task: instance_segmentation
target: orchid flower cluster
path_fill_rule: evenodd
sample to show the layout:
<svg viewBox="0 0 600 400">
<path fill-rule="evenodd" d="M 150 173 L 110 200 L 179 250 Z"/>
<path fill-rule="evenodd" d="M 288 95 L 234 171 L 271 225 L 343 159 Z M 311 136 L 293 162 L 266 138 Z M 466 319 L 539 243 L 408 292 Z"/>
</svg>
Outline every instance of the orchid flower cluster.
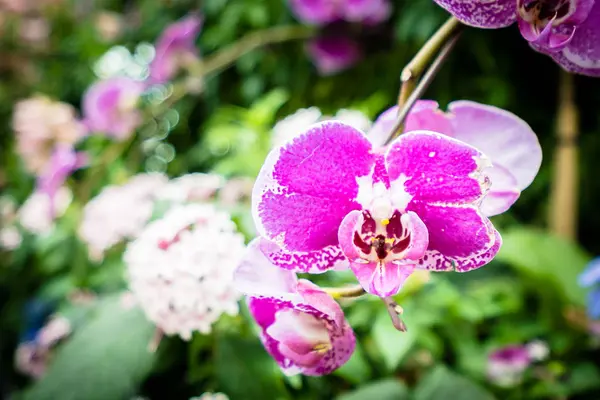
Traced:
<svg viewBox="0 0 600 400">
<path fill-rule="evenodd" d="M 497 108 L 468 101 L 452 102 L 444 113 L 435 101 L 418 101 L 408 116 L 403 134 L 387 145 L 387 136 L 398 112 L 396 107 L 383 112 L 367 133 L 340 121 L 328 120 L 314 124 L 271 151 L 258 176 L 252 193 L 252 215 L 260 236 L 251 242 L 235 277 L 238 289 L 246 294 L 249 309 L 260 328 L 262 342 L 286 374 L 320 375 L 329 373 L 347 361 L 355 348 L 354 335 L 339 306 L 329 292 L 306 280 L 296 278 L 296 273 L 316 274 L 350 268 L 364 292 L 387 300 L 398 292 L 408 277 L 418 270 L 468 272 L 489 263 L 501 247 L 501 236 L 487 217 L 505 212 L 533 180 L 541 164 L 541 150 L 536 136 L 527 123 L 511 113 Z"/>
<path fill-rule="evenodd" d="M 593 0 L 493 0 L 489 1 L 479 0 L 434 0 L 462 22 L 468 25 L 481 28 L 500 28 L 508 26 L 516 22 L 522 35 L 534 49 L 551 57 L 567 71 L 592 76 L 600 76 L 600 14 L 600 4 Z"/>
<path fill-rule="evenodd" d="M 390 17 L 392 9 L 391 4 L 388 0 L 344 1 L 316 0 L 289 0 L 289 4 L 292 11 L 299 20 L 310 25 L 325 26 L 343 22 L 360 24 L 366 26 L 376 25 L 385 21 Z M 333 33 L 317 37 L 309 42 L 306 47 L 309 56 L 315 65 L 319 73 L 323 75 L 331 75 L 348 68 L 357 62 L 362 56 L 362 50 L 360 44 L 340 29 L 334 29 Z"/>
</svg>

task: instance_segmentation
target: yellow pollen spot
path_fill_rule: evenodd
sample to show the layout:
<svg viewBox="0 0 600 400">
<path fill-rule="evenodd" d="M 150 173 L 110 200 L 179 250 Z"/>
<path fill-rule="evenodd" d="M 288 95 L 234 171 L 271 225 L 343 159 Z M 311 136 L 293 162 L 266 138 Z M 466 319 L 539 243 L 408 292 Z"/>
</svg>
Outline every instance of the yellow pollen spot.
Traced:
<svg viewBox="0 0 600 400">
<path fill-rule="evenodd" d="M 392 238 L 386 238 L 385 241 L 385 243 L 389 244 L 393 244 L 395 240 Z"/>
<path fill-rule="evenodd" d="M 373 242 L 377 241 L 377 238 L 376 237 L 372 237 L 371 240 L 371 242 Z"/>
<path fill-rule="evenodd" d="M 313 351 L 314 351 L 321 354 L 326 352 L 330 350 L 331 349 L 331 345 L 327 343 L 319 343 L 313 347 Z"/>
<path fill-rule="evenodd" d="M 390 222 L 390 220 L 386 218 L 387 219 L 383 219 L 382 218 L 381 223 L 383 226 L 387 226 Z"/>
</svg>

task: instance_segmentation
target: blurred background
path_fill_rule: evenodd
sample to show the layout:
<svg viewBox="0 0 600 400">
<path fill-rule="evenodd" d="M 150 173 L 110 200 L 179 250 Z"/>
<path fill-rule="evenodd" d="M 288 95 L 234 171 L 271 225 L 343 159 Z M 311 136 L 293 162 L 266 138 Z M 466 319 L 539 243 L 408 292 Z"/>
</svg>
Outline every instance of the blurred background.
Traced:
<svg viewBox="0 0 600 400">
<path fill-rule="evenodd" d="M 233 293 L 220 265 L 207 249 L 196 251 L 202 274 L 181 293 L 202 303 L 202 326 L 187 335 L 178 328 L 184 322 L 164 315 L 182 305 L 164 279 L 178 258 L 164 259 L 164 265 L 138 269 L 153 262 L 143 246 L 154 239 L 144 228 L 183 203 L 211 204 L 231 217 L 231 236 L 247 242 L 256 235 L 248 209 L 252 183 L 273 143 L 321 117 L 349 118 L 366 129 L 379 113 L 396 103 L 401 69 L 449 16 L 431 0 L 394 1 L 387 15 L 378 21 L 309 25 L 283 0 L 137 0 L 0 0 L 0 397 L 10 399 L 189 399 L 193 397 L 243 399 L 600 399 L 600 323 L 589 317 L 588 288 L 581 287 L 578 276 L 600 250 L 598 237 L 600 190 L 598 159 L 600 152 L 600 80 L 581 76 L 566 79 L 551 59 L 532 50 L 515 27 L 497 30 L 467 29 L 424 97 L 438 101 L 443 109 L 453 100 L 467 99 L 504 108 L 530 123 L 545 152 L 539 176 L 508 212 L 492 219 L 505 239 L 501 253 L 490 265 L 468 274 L 416 274 L 395 299 L 403 306 L 408 333 L 396 332 L 382 303 L 371 296 L 341 303 L 357 336 L 357 350 L 346 365 L 327 377 L 285 376 L 263 348 L 241 297 Z M 330 273 L 311 278 L 321 285 L 340 286 L 354 281 L 352 274 Z M 212 286 L 224 289 L 218 299 L 199 296 Z M 285 124 L 276 124 L 300 109 L 307 109 Z M 156 72 L 160 60 L 167 77 Z M 159 303 L 168 297 L 166 312 Z M 98 82 L 114 82 L 103 89 Z M 166 223 L 155 230 L 173 228 Z"/>
</svg>

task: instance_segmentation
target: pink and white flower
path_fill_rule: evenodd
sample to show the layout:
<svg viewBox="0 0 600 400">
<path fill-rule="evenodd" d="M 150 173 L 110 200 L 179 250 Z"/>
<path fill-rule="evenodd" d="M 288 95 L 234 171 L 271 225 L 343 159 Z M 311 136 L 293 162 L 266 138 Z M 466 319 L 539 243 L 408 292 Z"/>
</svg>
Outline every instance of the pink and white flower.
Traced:
<svg viewBox="0 0 600 400">
<path fill-rule="evenodd" d="M 265 239 L 257 238 L 248 246 L 244 261 L 237 270 L 235 276 L 236 288 L 248 295 L 247 302 L 251 313 L 261 330 L 260 337 L 266 349 L 286 374 L 323 375 L 328 374 L 348 361 L 355 347 L 354 333 L 345 318 L 342 310 L 331 296 L 309 281 L 297 279 L 295 273 L 274 266 L 262 252 L 260 244 Z"/>
<path fill-rule="evenodd" d="M 299 136 L 270 153 L 257 179 L 253 193 L 253 217 L 260 235 L 272 242 L 259 245 L 274 264 L 284 269 L 315 273 L 349 265 L 360 283 L 367 292 L 383 297 L 395 294 L 409 275 L 417 268 L 439 271 L 465 272 L 485 265 L 495 256 L 501 244 L 501 237 L 489 220 L 480 211 L 479 207 L 490 186 L 489 178 L 482 172 L 490 162 L 480 151 L 458 140 L 432 131 L 421 130 L 405 133 L 384 149 L 375 147 L 360 130 L 339 122 L 327 121 L 315 125 Z"/>
<path fill-rule="evenodd" d="M 309 57 L 315 66 L 319 74 L 326 76 L 334 74 L 349 68 L 361 59 L 362 53 L 359 43 L 351 38 L 343 36 L 324 36 L 313 39 L 307 44 L 306 49 Z"/>
<path fill-rule="evenodd" d="M 540 168 L 542 159 L 542 151 L 536 135 L 527 123 L 514 114 L 499 108 L 470 101 L 456 101 L 449 104 L 447 112 L 440 111 L 437 101 L 421 100 L 414 105 L 405 122 L 405 131 L 420 130 L 431 130 L 459 140 L 476 148 L 490 158 L 492 166 L 485 170 L 491 181 L 491 187 L 481 205 L 481 211 L 488 217 L 505 212 L 518 198 L 521 192 L 530 185 Z M 380 115 L 367 135 L 376 146 L 381 146 L 387 139 L 394 124 L 398 108 L 392 107 Z"/>
<path fill-rule="evenodd" d="M 132 134 L 142 121 L 140 113 L 137 107 L 140 97 L 144 90 L 144 83 L 125 77 L 116 77 L 95 83 L 84 93 L 83 106 L 84 122 L 88 130 L 94 133 L 103 133 L 118 139 L 126 139 Z"/>
<path fill-rule="evenodd" d="M 244 239 L 227 213 L 217 210 L 212 204 L 190 204 L 175 206 L 162 217 L 150 223 L 134 242 L 129 244 L 124 255 L 130 289 L 147 317 L 166 335 L 178 335 L 185 340 L 190 340 L 193 331 L 209 334 L 213 324 L 224 313 L 236 315 L 238 311 L 238 301 L 241 296 L 233 287 L 233 274 L 244 252 Z"/>
</svg>

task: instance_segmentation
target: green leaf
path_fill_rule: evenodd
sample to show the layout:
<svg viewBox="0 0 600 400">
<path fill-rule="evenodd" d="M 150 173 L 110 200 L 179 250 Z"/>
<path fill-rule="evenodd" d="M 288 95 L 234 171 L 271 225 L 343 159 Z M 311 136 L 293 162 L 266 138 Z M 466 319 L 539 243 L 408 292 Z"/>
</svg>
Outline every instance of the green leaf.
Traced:
<svg viewBox="0 0 600 400">
<path fill-rule="evenodd" d="M 416 340 L 418 330 L 418 326 L 409 326 L 408 332 L 401 332 L 395 329 L 387 312 L 388 311 L 379 313 L 375 321 L 372 334 L 388 369 L 393 371 L 399 364 L 413 346 Z"/>
<path fill-rule="evenodd" d="M 414 391 L 413 400 L 438 400 L 457 399 L 480 400 L 494 400 L 494 397 L 482 387 L 466 378 L 451 371 L 444 366 L 438 366 L 421 379 Z"/>
<path fill-rule="evenodd" d="M 135 394 L 138 385 L 150 373 L 156 355 L 148 350 L 148 344 L 152 338 L 155 327 L 147 321 L 140 309 L 124 309 L 118 298 L 111 298 L 104 301 L 99 305 L 95 315 L 62 346 L 58 348 L 54 359 L 43 379 L 36 383 L 24 396 L 24 400 L 52 400 L 56 399 L 67 400 L 88 400 L 125 399 Z"/>
<path fill-rule="evenodd" d="M 215 353 L 215 369 L 221 392 L 225 393 L 232 399 L 275 399 L 286 398 L 286 392 L 283 382 L 283 373 L 269 355 L 257 339 L 245 339 L 234 336 L 221 336 L 217 341 Z"/>
<path fill-rule="evenodd" d="M 379 400 L 399 400 L 408 399 L 409 395 L 407 387 L 401 381 L 391 378 L 383 379 L 363 386 L 354 391 L 347 393 L 345 393 L 337 397 L 336 400 L 364 400 L 368 399 Z"/>
<path fill-rule="evenodd" d="M 540 287 L 545 287 L 549 284 L 560 291 L 565 298 L 574 303 L 585 305 L 585 292 L 577 285 L 577 278 L 591 258 L 575 244 L 540 231 L 526 228 L 517 228 L 503 233 L 503 245 L 497 257 L 500 260 L 506 262 L 522 273 L 541 283 Z"/>
</svg>

